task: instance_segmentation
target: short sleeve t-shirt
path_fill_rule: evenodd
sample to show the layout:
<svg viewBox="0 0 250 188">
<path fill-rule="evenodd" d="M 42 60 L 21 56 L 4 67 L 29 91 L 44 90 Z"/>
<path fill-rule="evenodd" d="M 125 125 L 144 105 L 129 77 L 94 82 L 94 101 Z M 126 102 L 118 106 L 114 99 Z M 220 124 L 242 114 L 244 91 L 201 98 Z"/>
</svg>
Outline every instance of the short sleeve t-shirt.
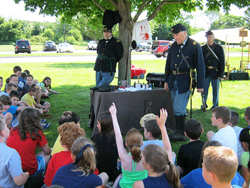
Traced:
<svg viewBox="0 0 250 188">
<path fill-rule="evenodd" d="M 22 186 L 17 186 L 14 182 L 13 177 L 16 177 L 22 174 L 23 171 L 22 170 L 21 159 L 17 151 L 9 147 L 4 143 L 0 143 L 0 183 L 0 187 L 9 188 L 15 188 L 24 187 Z"/>
<path fill-rule="evenodd" d="M 247 168 L 248 168 L 249 156 L 249 152 L 247 151 L 248 152 L 243 152 L 241 156 L 241 162 L 242 166 L 246 167 Z"/>
<path fill-rule="evenodd" d="M 102 181 L 100 177 L 92 173 L 87 176 L 82 176 L 83 172 L 79 171 L 72 171 L 76 168 L 75 167 L 73 164 L 69 164 L 69 165 L 62 166 L 56 173 L 52 182 L 52 185 L 60 185 L 64 187 L 65 188 L 77 188 L 82 187 L 91 188 L 95 188 L 102 185 Z"/>
<path fill-rule="evenodd" d="M 27 102 L 29 106 L 33 106 L 35 103 L 36 105 L 36 103 L 33 97 L 27 93 L 21 98 L 21 101 L 23 101 Z"/>
<path fill-rule="evenodd" d="M 18 129 L 13 129 L 15 130 L 11 130 L 9 138 L 7 140 L 7 145 L 12 148 L 16 150 L 19 154 L 21 158 L 22 164 L 22 169 L 24 169 L 28 171 L 30 175 L 33 175 L 37 171 L 38 165 L 35 153 L 37 146 L 39 146 L 41 147 L 47 144 L 48 142 L 45 137 L 44 133 L 40 130 L 38 132 L 41 137 L 41 138 L 37 136 L 36 139 L 37 140 L 32 140 L 30 137 L 29 133 L 27 133 L 27 138 L 23 142 L 18 134 Z"/>
<path fill-rule="evenodd" d="M 223 146 L 228 147 L 234 150 L 234 151 L 237 155 L 237 139 L 236 134 L 232 127 L 228 125 L 226 127 L 222 128 L 215 133 L 212 138 L 211 141 L 217 141 L 221 143 L 222 145 Z"/>
</svg>

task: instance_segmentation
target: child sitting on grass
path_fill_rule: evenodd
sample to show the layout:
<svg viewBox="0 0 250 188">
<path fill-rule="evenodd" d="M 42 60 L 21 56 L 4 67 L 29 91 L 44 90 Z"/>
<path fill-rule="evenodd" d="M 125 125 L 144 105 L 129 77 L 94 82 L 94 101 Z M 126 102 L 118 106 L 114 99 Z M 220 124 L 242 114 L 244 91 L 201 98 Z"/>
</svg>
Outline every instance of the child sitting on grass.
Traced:
<svg viewBox="0 0 250 188">
<path fill-rule="evenodd" d="M 208 141 L 217 141 L 221 143 L 222 145 L 223 146 L 232 148 L 235 152 L 237 155 L 237 138 L 235 132 L 232 127 L 228 125 L 228 123 L 231 117 L 231 112 L 229 108 L 228 107 L 220 106 L 219 106 L 212 109 L 212 115 L 211 119 L 212 123 L 212 126 L 216 126 L 218 128 L 218 132 L 214 133 L 213 131 L 208 131 L 207 133 L 207 137 Z"/>
<path fill-rule="evenodd" d="M 47 91 L 51 94 L 59 94 L 59 92 L 57 92 L 51 89 L 52 88 L 51 85 L 51 78 L 47 76 L 43 79 L 42 83 L 39 83 L 39 86 L 43 88 L 44 87 L 45 87 Z"/>
<path fill-rule="evenodd" d="M 172 150 L 170 142 L 167 133 L 166 129 L 165 124 L 167 117 L 167 112 L 165 109 L 161 109 L 160 112 L 160 117 L 157 117 L 157 123 L 160 128 L 164 145 L 164 148 L 154 144 L 150 144 L 145 147 L 143 151 L 142 160 L 143 165 L 144 167 L 148 172 L 148 177 L 144 179 L 141 181 L 137 181 L 133 184 L 133 188 L 148 188 L 159 187 L 170 188 L 175 187 L 177 188 L 182 187 L 180 183 L 178 170 L 177 169 L 172 160 Z"/>
<path fill-rule="evenodd" d="M 3 117 L 3 116 L 0 115 L 0 154 L 1 152 L 0 159 L 0 175 L 1 173 L 0 180 L 0 186 L 3 187 L 8 187 L 15 188 L 24 185 L 29 177 L 29 173 L 27 172 L 23 172 L 21 163 L 21 159 L 17 151 L 9 147 L 5 144 L 5 140 L 8 139 L 10 132 Z"/>
<path fill-rule="evenodd" d="M 99 188 L 106 187 L 103 185 L 105 185 L 108 179 L 107 173 L 103 173 L 98 176 L 92 172 L 94 172 L 96 168 L 95 151 L 93 145 L 93 143 L 88 139 L 84 137 L 79 137 L 73 144 L 71 148 L 73 163 L 63 166 L 57 171 L 52 182 L 52 185 L 60 185 L 66 188 L 75 188 L 84 187 L 95 188 Z"/>
<path fill-rule="evenodd" d="M 3 91 L 1 91 L 1 89 L 3 86 L 3 79 L 0 75 L 0 96 L 3 95 L 7 95 L 7 93 Z"/>
<path fill-rule="evenodd" d="M 125 143 L 128 148 L 129 152 L 128 154 L 127 151 L 125 147 L 124 148 L 123 140 L 118 122 L 117 117 L 117 110 L 115 104 L 113 103 L 109 109 L 110 112 L 112 117 L 113 125 L 116 139 L 116 143 L 118 151 L 118 154 L 121 161 L 122 167 L 122 177 L 118 185 L 122 188 L 130 188 L 133 186 L 134 182 L 142 180 L 146 178 L 147 176 L 147 172 L 144 168 L 142 164 L 141 157 L 141 152 L 140 148 L 143 143 L 143 137 L 141 133 L 136 129 L 132 128 L 128 131 L 125 138 L 126 142 Z M 170 158 L 172 159 L 172 152 Z"/>
<path fill-rule="evenodd" d="M 53 155 L 49 162 L 46 172 L 44 180 L 44 182 L 47 186 L 51 186 L 51 184 L 55 174 L 59 168 L 65 165 L 69 164 L 73 162 L 71 155 L 71 147 L 77 138 L 85 136 L 85 131 L 76 124 L 73 122 L 67 122 L 58 127 L 58 131 L 60 135 L 60 142 L 62 146 L 64 149 L 64 151 L 62 151 Z"/>
<path fill-rule="evenodd" d="M 236 185 L 231 185 L 231 182 L 234 177 L 238 167 L 238 162 L 236 153 L 230 148 L 221 146 L 217 146 L 219 147 L 207 147 L 204 151 L 202 174 L 206 183 L 212 186 L 212 188 L 231 188 L 231 187 L 235 188 L 239 188 L 242 186 Z"/>
<path fill-rule="evenodd" d="M 17 150 L 21 158 L 22 164 L 22 169 L 27 171 L 32 177 L 36 177 L 45 171 L 45 168 L 50 158 L 51 149 L 48 145 L 48 142 L 43 132 L 42 128 L 40 124 L 40 114 L 36 109 L 32 108 L 27 108 L 22 111 L 19 121 L 19 125 L 11 130 L 9 138 L 7 140 L 7 145 L 12 148 Z M 40 146 L 44 154 L 42 155 L 36 156 L 36 148 Z M 43 179 L 41 183 L 43 186 Z M 37 181 L 37 187 L 39 184 Z"/>
<path fill-rule="evenodd" d="M 177 158 L 177 167 L 179 171 L 181 177 L 185 176 L 186 175 L 191 171 L 194 169 L 198 168 L 200 156 L 201 156 L 202 148 L 204 144 L 204 142 L 200 140 L 200 137 L 204 130 L 203 131 L 202 125 L 198 120 L 194 119 L 190 119 L 186 121 L 185 126 L 185 130 L 184 134 L 191 141 L 187 144 L 185 144 L 180 147 L 179 152 Z"/>
</svg>

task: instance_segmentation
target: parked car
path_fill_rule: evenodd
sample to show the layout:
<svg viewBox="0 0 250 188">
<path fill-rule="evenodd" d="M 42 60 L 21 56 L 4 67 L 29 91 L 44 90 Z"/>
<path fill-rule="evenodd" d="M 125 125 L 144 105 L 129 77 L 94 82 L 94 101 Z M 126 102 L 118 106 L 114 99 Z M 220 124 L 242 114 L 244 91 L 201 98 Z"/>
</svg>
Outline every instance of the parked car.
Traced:
<svg viewBox="0 0 250 188">
<path fill-rule="evenodd" d="M 142 43 L 137 46 L 136 51 L 141 52 L 141 51 L 145 51 L 149 52 L 151 49 L 151 45 L 145 42 L 146 43 Z"/>
<path fill-rule="evenodd" d="M 74 52 L 73 46 L 68 43 L 59 43 L 57 47 L 57 53 L 69 52 L 73 53 L 73 50 Z"/>
<path fill-rule="evenodd" d="M 52 41 L 47 41 L 44 45 L 44 46 L 43 50 L 46 51 L 57 51 L 56 44 Z"/>
<path fill-rule="evenodd" d="M 88 47 L 89 51 L 91 48 L 92 50 L 97 49 L 97 42 L 95 41 L 89 41 L 88 43 Z"/>
<path fill-rule="evenodd" d="M 172 43 L 172 41 L 166 40 L 156 40 L 158 41 L 154 41 L 152 47 L 152 54 L 156 55 L 156 57 L 160 58 L 161 56 L 166 57 L 167 57 L 168 51 L 169 50 Z"/>
<path fill-rule="evenodd" d="M 15 44 L 13 44 L 15 47 L 15 54 L 17 54 L 21 52 L 22 53 L 26 53 L 24 52 L 31 53 L 31 46 L 29 41 L 27 40 L 17 40 Z"/>
</svg>

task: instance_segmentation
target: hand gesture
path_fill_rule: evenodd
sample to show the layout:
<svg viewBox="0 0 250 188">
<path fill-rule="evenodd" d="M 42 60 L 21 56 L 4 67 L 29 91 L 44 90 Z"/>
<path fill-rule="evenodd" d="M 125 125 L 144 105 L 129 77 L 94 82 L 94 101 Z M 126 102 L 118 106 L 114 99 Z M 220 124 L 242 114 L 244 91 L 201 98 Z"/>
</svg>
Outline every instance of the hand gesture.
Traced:
<svg viewBox="0 0 250 188">
<path fill-rule="evenodd" d="M 164 127 L 165 129 L 165 123 L 168 116 L 168 114 L 166 109 L 162 108 L 161 110 L 160 108 L 160 117 L 156 116 L 157 120 L 157 122 L 160 128 Z"/>
<path fill-rule="evenodd" d="M 116 115 L 117 111 L 116 107 L 114 103 L 113 102 L 109 109 L 110 114 L 112 115 Z"/>
</svg>

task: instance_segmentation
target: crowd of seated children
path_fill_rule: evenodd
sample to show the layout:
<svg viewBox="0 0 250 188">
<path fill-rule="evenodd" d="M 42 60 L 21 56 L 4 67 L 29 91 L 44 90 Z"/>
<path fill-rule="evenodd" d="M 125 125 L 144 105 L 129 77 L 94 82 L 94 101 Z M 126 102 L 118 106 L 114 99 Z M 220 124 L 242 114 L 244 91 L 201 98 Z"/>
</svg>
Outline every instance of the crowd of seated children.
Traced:
<svg viewBox="0 0 250 188">
<path fill-rule="evenodd" d="M 39 175 L 44 172 L 45 168 L 49 160 L 51 151 L 50 147 L 48 146 L 48 142 L 43 132 L 43 130 L 40 124 L 40 115 L 37 109 L 31 108 L 27 108 L 22 111 L 19 121 L 19 125 L 11 129 L 9 138 L 7 140 L 7 145 L 12 148 L 16 150 L 19 154 L 21 158 L 22 164 L 22 169 L 28 172 L 31 177 L 35 177 Z M 36 156 L 36 148 L 39 146 L 43 150 L 43 155 Z M 43 179 L 40 183 L 36 181 L 36 187 L 43 186 Z M 27 182 L 28 184 L 30 177 Z"/>
<path fill-rule="evenodd" d="M 0 75 L 0 97 L 2 95 L 7 95 L 7 93 L 1 90 L 1 89 L 3 86 L 3 79 Z"/>
<path fill-rule="evenodd" d="M 210 146 L 217 147 L 222 145 L 217 141 L 207 141 L 203 146 L 200 157 L 199 163 L 199 167 L 193 170 L 181 179 L 181 184 L 182 184 L 184 188 L 195 188 L 199 187 L 206 188 L 211 188 L 211 187 L 204 179 L 202 175 L 202 169 L 203 157 L 203 153 L 206 148 Z M 239 185 L 245 187 L 243 188 L 247 188 L 243 177 L 237 172 L 236 172 L 232 181 L 232 184 L 235 185 Z"/>
<path fill-rule="evenodd" d="M 242 153 L 241 158 L 241 174 L 244 178 L 247 184 L 247 187 L 249 187 L 250 173 L 250 159 L 249 155 L 250 149 L 250 128 L 246 127 L 241 131 L 239 139 L 242 145 L 245 152 Z"/>
<path fill-rule="evenodd" d="M 52 184 L 53 185 L 60 185 L 64 187 L 77 188 L 82 187 L 101 188 L 107 183 L 108 177 L 106 173 L 102 173 L 98 176 L 92 172 L 94 172 L 96 168 L 95 153 L 95 152 L 92 141 L 84 137 L 79 137 L 73 144 L 71 148 L 73 163 L 63 166 L 57 171 L 53 179 Z"/>
<path fill-rule="evenodd" d="M 96 150 L 96 155 L 97 167 L 100 173 L 101 172 L 105 172 L 107 173 L 109 177 L 109 181 L 114 181 L 121 172 L 120 163 L 117 163 L 118 159 L 118 152 L 117 150 L 115 137 L 113 129 L 112 118 L 110 112 L 107 111 L 100 114 L 99 115 L 97 119 L 97 125 L 99 132 L 94 134 L 91 139 L 94 142 Z"/>
<path fill-rule="evenodd" d="M 137 181 L 133 184 L 133 188 L 140 188 L 163 187 L 170 187 L 168 188 L 174 187 L 178 188 L 181 187 L 180 181 L 179 178 L 179 173 L 176 167 L 173 163 L 172 158 L 172 150 L 165 126 L 165 123 L 168 115 L 166 110 L 161 108 L 160 113 L 160 117 L 157 116 L 157 124 L 159 125 L 162 135 L 163 142 L 164 144 L 164 149 L 160 146 L 154 144 L 150 144 L 145 147 L 143 151 L 142 158 L 142 162 L 143 166 L 148 172 L 148 177 L 142 180 Z"/>
<path fill-rule="evenodd" d="M 231 187 L 235 188 L 239 188 L 242 186 L 232 184 L 232 180 L 235 175 L 236 172 L 238 167 L 238 161 L 236 153 L 231 148 L 220 146 L 217 147 L 207 147 L 204 151 L 203 163 L 202 168 L 202 174 L 207 184 L 211 185 L 212 187 L 213 188 L 223 188 L 221 187 L 228 188 L 226 187 L 231 188 Z"/>
<path fill-rule="evenodd" d="M 71 147 L 77 138 L 85 136 L 85 131 L 79 126 L 73 122 L 67 122 L 58 127 L 58 131 L 60 136 L 60 143 L 64 149 L 65 150 L 58 153 L 55 153 L 50 160 L 47 168 L 44 180 L 44 182 L 47 186 L 51 186 L 52 181 L 57 170 L 61 167 L 65 165 L 69 164 L 73 162 L 71 155 Z"/>
<path fill-rule="evenodd" d="M 80 127 L 80 117 L 75 113 L 71 111 L 65 111 L 62 115 L 59 120 L 59 126 L 67 122 L 73 122 Z M 52 149 L 51 155 L 53 156 L 56 153 L 60 153 L 58 152 L 64 151 L 64 149 L 60 143 L 60 138 L 61 140 L 60 134 L 59 134 L 56 140 Z"/>
<path fill-rule="evenodd" d="M 200 140 L 200 137 L 204 130 L 203 131 L 202 125 L 198 120 L 194 119 L 190 119 L 186 121 L 185 126 L 185 130 L 184 135 L 191 141 L 187 144 L 183 145 L 179 148 L 179 151 L 177 161 L 177 167 L 180 173 L 180 177 L 182 177 L 186 175 L 191 171 L 194 169 L 198 168 L 201 153 L 204 142 Z"/>
<path fill-rule="evenodd" d="M 118 122 L 117 117 L 117 110 L 115 104 L 113 103 L 109 110 L 111 114 L 112 118 L 115 135 L 116 139 L 116 143 L 118 151 L 118 154 L 121 161 L 122 169 L 122 177 L 120 181 L 119 182 L 119 186 L 122 188 L 130 188 L 133 186 L 134 182 L 142 180 L 146 178 L 147 176 L 147 170 L 145 170 L 142 164 L 141 157 L 141 152 L 140 148 L 143 143 L 143 137 L 141 133 L 136 129 L 133 128 L 128 131 L 125 138 L 125 144 L 129 151 L 129 153 L 127 153 L 127 151 L 125 147 L 124 148 L 123 140 Z M 171 157 L 168 157 L 172 159 L 172 154 L 171 152 Z"/>
<path fill-rule="evenodd" d="M 29 173 L 27 172 L 23 172 L 21 163 L 21 159 L 18 153 L 15 149 L 8 147 L 5 142 L 8 138 L 10 133 L 9 129 L 2 115 L 0 115 L 0 154 L 1 152 L 0 159 L 0 175 L 1 173 L 0 180 L 0 186 L 3 187 L 8 187 L 15 188 L 24 185 L 29 177 Z"/>
<path fill-rule="evenodd" d="M 208 131 L 207 133 L 207 137 L 208 141 L 219 141 L 222 145 L 223 146 L 231 148 L 235 151 L 236 155 L 237 153 L 237 138 L 235 132 L 232 127 L 228 125 L 228 123 L 231 117 L 231 112 L 229 108 L 228 107 L 220 106 L 219 106 L 212 109 L 212 115 L 211 120 L 212 122 L 212 126 L 216 126 L 218 128 L 218 132 L 214 133 L 213 131 Z"/>
<path fill-rule="evenodd" d="M 244 129 L 241 127 L 237 126 L 237 124 L 239 121 L 239 116 L 237 112 L 236 111 L 232 111 L 231 109 L 231 117 L 228 124 L 229 125 L 233 128 L 236 134 L 237 142 L 237 151 L 238 163 L 240 167 L 241 165 L 241 155 L 244 151 L 243 147 L 242 146 L 240 140 L 239 142 L 239 138 L 240 132 Z"/>
</svg>

